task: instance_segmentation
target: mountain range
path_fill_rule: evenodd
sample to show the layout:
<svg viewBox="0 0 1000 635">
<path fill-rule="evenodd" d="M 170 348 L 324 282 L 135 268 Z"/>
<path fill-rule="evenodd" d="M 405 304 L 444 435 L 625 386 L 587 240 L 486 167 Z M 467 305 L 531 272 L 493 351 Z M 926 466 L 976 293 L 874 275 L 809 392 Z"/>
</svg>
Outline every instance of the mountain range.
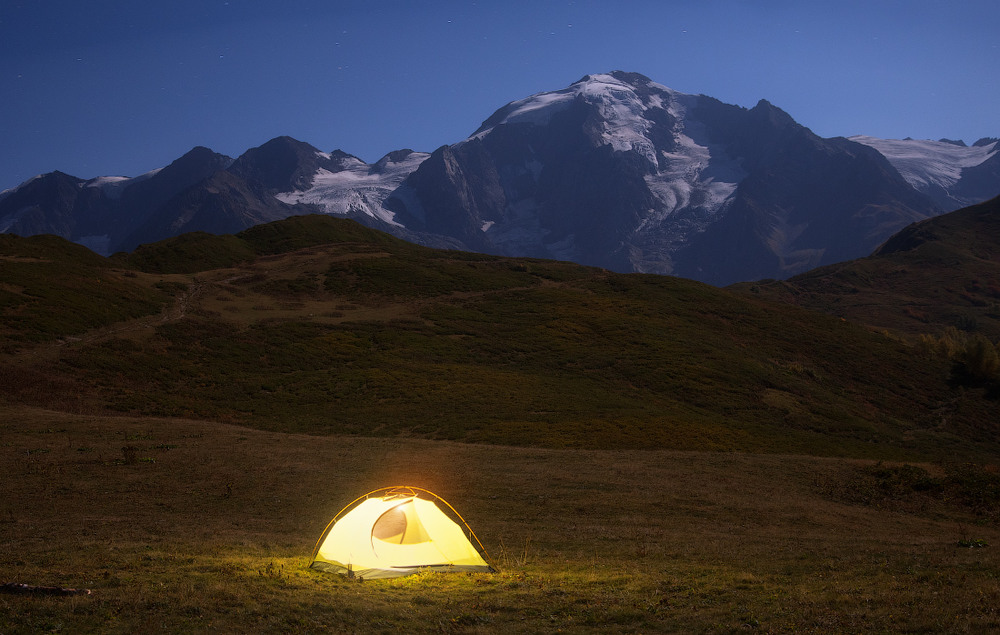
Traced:
<svg viewBox="0 0 1000 635">
<path fill-rule="evenodd" d="M 505 255 L 567 260 L 617 271 L 669 274 L 719 285 L 766 278 L 787 278 L 813 268 L 870 254 L 891 235 L 908 225 L 1000 194 L 1000 162 L 997 139 L 981 139 L 971 146 L 952 141 L 885 140 L 869 137 L 821 138 L 766 100 L 747 110 L 706 96 L 679 93 L 636 73 L 617 72 L 587 76 L 564 89 L 534 95 L 502 106 L 466 139 L 428 153 L 400 149 L 371 164 L 342 151 L 326 152 L 289 137 L 278 137 L 233 159 L 199 146 L 162 169 L 132 178 L 104 177 L 86 180 L 57 172 L 42 175 L 0 194 L 0 231 L 21 235 L 56 234 L 106 255 L 194 230 L 223 234 L 295 215 L 318 212 L 352 219 L 422 245 Z"/>
</svg>

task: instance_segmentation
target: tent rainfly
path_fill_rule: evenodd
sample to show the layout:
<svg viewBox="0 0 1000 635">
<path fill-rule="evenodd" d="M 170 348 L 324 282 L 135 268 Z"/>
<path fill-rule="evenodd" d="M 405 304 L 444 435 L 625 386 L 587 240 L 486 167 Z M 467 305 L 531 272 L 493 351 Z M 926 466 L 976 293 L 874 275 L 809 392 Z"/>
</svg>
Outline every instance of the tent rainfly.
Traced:
<svg viewBox="0 0 1000 635">
<path fill-rule="evenodd" d="M 316 545 L 310 566 L 315 569 L 366 579 L 387 578 L 409 575 L 422 570 L 484 572 L 494 571 L 470 540 L 474 540 L 485 554 L 482 544 L 456 510 L 439 496 L 421 488 L 405 486 L 396 486 L 376 490 L 356 499 L 339 512 L 327 526 Z M 468 538 L 460 525 L 446 515 L 436 503 L 435 499 L 452 511 L 468 531 Z"/>
</svg>

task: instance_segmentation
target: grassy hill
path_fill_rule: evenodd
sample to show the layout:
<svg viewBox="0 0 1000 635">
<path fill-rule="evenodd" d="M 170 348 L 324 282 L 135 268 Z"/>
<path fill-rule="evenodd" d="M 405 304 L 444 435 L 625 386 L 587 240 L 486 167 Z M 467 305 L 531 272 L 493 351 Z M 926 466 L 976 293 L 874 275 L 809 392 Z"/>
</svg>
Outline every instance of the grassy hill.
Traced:
<svg viewBox="0 0 1000 635">
<path fill-rule="evenodd" d="M 741 284 L 734 287 L 767 298 L 819 310 L 858 322 L 907 334 L 940 334 L 949 327 L 972 333 L 980 333 L 995 342 L 1000 339 L 1000 197 L 989 201 L 915 224 L 901 231 L 870 257 L 819 268 L 788 280 Z"/>
<path fill-rule="evenodd" d="M 4 485 L 0 517 L 0 582 L 91 589 L 91 595 L 0 594 L 0 632 L 655 632 L 988 632 L 1000 629 L 1000 484 L 995 396 L 987 385 L 955 384 L 952 359 L 929 353 L 904 334 L 788 303 L 776 284 L 728 291 L 676 278 L 617 274 L 567 263 L 430 250 L 328 217 L 300 217 L 230 236 L 187 235 L 106 260 L 61 239 L 0 237 L 0 464 Z M 330 518 L 355 497 L 379 487 L 404 483 L 432 489 L 457 507 L 485 545 L 497 574 L 433 575 L 360 582 L 307 569 L 310 552 Z"/>
<path fill-rule="evenodd" d="M 992 454 L 998 440 L 991 399 L 974 391 L 957 392 L 948 382 L 948 360 L 916 355 L 907 343 L 837 318 L 685 280 L 659 276 L 616 274 L 568 263 L 506 258 L 422 248 L 345 221 L 319 216 L 290 219 L 231 236 L 190 235 L 145 248 L 134 254 L 101 264 L 93 289 L 120 279 L 153 292 L 174 291 L 174 304 L 154 320 L 117 322 L 125 314 L 109 313 L 102 329 L 79 337 L 79 341 L 29 347 L 0 361 L 0 392 L 8 402 L 86 412 L 207 418 L 265 429 L 323 434 L 414 435 L 425 438 L 550 447 L 734 450 L 896 458 Z"/>
<path fill-rule="evenodd" d="M 0 354 L 43 342 L 81 335 L 87 331 L 131 319 L 160 312 L 171 300 L 170 294 L 147 281 L 139 281 L 137 273 L 113 269 L 108 261 L 85 248 L 55 236 L 39 236 L 26 238 L 0 233 Z"/>
</svg>

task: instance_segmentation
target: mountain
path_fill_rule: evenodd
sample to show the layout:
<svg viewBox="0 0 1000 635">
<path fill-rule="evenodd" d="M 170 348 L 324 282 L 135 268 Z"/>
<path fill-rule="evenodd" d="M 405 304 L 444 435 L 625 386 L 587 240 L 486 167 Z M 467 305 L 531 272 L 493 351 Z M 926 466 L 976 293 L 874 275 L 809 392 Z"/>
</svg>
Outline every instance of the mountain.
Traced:
<svg viewBox="0 0 1000 635">
<path fill-rule="evenodd" d="M 421 162 L 428 158 L 428 154 L 405 149 L 389 153 L 371 166 L 355 156 L 338 151 L 329 154 L 315 151 L 311 154 L 300 151 L 296 160 L 286 162 L 287 170 L 294 171 L 294 179 L 284 176 L 266 179 L 264 183 L 271 187 L 278 199 L 289 204 L 313 204 L 326 213 L 349 217 L 368 217 L 399 226 L 383 208 L 383 202 Z M 278 162 L 261 160 L 265 157 L 248 157 L 249 152 L 238 160 L 233 169 L 249 178 L 265 168 L 258 167 L 249 171 L 246 166 L 252 161 L 267 166 Z M 273 140 L 261 148 L 274 145 Z"/>
<path fill-rule="evenodd" d="M 473 250 L 566 259 L 616 270 L 673 274 L 718 284 L 762 277 L 785 277 L 825 262 L 866 254 L 901 226 L 939 212 L 932 203 L 911 188 L 881 155 L 864 146 L 839 139 L 823 140 L 793 121 L 787 114 L 764 100 L 750 111 L 706 97 L 681 94 L 634 73 L 588 76 L 564 90 L 537 95 L 509 104 L 495 113 L 466 141 L 439 149 L 413 173 L 385 204 L 403 225 L 456 236 Z"/>
<path fill-rule="evenodd" d="M 425 156 L 408 150 L 393 152 L 371 166 L 341 151 L 326 153 L 289 137 L 278 137 L 233 159 L 199 146 L 165 167 L 137 177 L 103 177 L 85 180 L 56 172 L 36 177 L 0 196 L 0 231 L 26 236 L 50 233 L 78 242 L 102 254 L 134 250 L 137 246 L 195 230 L 218 234 L 233 233 L 255 225 L 310 212 L 323 211 L 349 217 L 371 215 L 370 224 L 382 226 L 378 211 L 382 201 Z M 453 240 L 418 235 L 399 227 L 399 233 L 405 238 L 441 246 L 456 246 Z"/>
<path fill-rule="evenodd" d="M 900 140 L 886 140 L 865 136 L 852 136 L 851 140 L 873 147 L 886 157 L 901 174 L 914 188 L 930 197 L 945 211 L 951 211 L 986 200 L 1000 193 L 1000 140 L 993 138 L 982 138 L 970 147 L 963 142 L 944 139 L 937 141 L 908 139 Z"/>
<path fill-rule="evenodd" d="M 422 245 L 505 255 L 563 259 L 617 271 L 670 274 L 721 285 L 743 280 L 785 278 L 822 265 L 867 255 L 901 227 L 954 208 L 959 201 L 982 200 L 997 193 L 996 143 L 986 140 L 968 149 L 953 144 L 906 159 L 908 150 L 873 138 L 822 139 L 765 99 L 749 109 L 674 91 L 640 74 L 617 72 L 587 76 L 567 88 L 526 97 L 498 109 L 467 139 L 429 153 L 395 150 L 372 165 L 342 151 L 326 152 L 289 137 L 277 137 L 233 160 L 199 147 L 170 166 L 141 177 L 82 180 L 56 173 L 36 178 L 0 196 L 0 230 L 20 234 L 55 233 L 107 254 L 189 231 L 225 233 L 293 215 L 320 212 L 350 218 Z M 941 180 L 957 170 L 957 181 Z"/>
<path fill-rule="evenodd" d="M 232 163 L 232 159 L 202 147 L 196 147 L 167 166 L 134 178 L 120 177 L 102 177 L 86 180 L 55 172 L 37 177 L 7 193 L 0 201 L 0 231 L 27 236 L 43 233 L 55 234 L 84 245 L 103 255 L 124 247 L 132 233 L 137 231 L 179 194 L 205 180 Z"/>
</svg>

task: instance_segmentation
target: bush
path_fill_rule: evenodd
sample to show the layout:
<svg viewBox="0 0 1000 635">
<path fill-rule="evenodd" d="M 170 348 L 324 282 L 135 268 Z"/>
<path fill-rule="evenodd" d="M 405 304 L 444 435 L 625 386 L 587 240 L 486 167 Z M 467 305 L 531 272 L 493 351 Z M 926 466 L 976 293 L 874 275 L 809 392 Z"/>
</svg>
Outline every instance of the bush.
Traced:
<svg viewBox="0 0 1000 635">
<path fill-rule="evenodd" d="M 995 345 L 981 335 L 976 335 L 968 339 L 955 360 L 960 364 L 965 375 L 973 381 L 993 381 L 997 379 L 1000 368 L 1000 356 Z"/>
<path fill-rule="evenodd" d="M 981 334 L 968 335 L 950 326 L 941 336 L 923 334 L 918 338 L 917 349 L 925 354 L 943 357 L 953 362 L 952 380 L 961 385 L 1000 383 L 1000 348 Z"/>
</svg>

